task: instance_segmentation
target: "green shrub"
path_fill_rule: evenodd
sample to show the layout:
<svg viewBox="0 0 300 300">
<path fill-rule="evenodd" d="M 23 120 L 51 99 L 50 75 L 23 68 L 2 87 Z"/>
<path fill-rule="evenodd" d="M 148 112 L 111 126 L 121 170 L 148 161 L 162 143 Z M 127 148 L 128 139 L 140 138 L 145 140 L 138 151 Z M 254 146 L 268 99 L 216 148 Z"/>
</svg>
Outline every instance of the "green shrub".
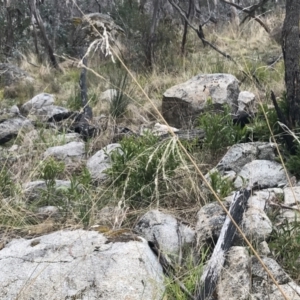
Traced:
<svg viewBox="0 0 300 300">
<path fill-rule="evenodd" d="M 288 223 L 288 221 L 282 223 L 281 225 L 277 226 L 271 236 L 271 240 L 269 244 L 270 249 L 275 257 L 276 261 L 278 261 L 280 265 L 284 267 L 284 268 L 291 277 L 299 282 L 300 280 L 299 270 L 300 266 L 300 261 L 299 257 L 300 249 L 300 222 L 296 218 L 294 223 Z"/>
<path fill-rule="evenodd" d="M 121 151 L 116 151 L 111 154 L 112 167 L 106 171 L 110 179 L 117 191 L 118 195 L 127 201 L 134 207 L 146 206 L 155 199 L 157 199 L 162 192 L 168 190 L 168 182 L 173 175 L 175 170 L 180 164 L 182 158 L 175 139 L 159 141 L 159 138 L 149 133 L 142 137 L 126 137 L 121 142 Z"/>
<path fill-rule="evenodd" d="M 92 211 L 92 207 L 94 206 L 93 197 L 92 198 L 93 192 L 92 181 L 91 176 L 87 168 L 84 168 L 79 175 L 73 175 L 71 178 L 71 184 L 69 188 L 64 191 L 63 195 L 68 206 L 67 208 L 69 213 L 71 213 L 73 217 L 80 220 L 84 225 L 90 225 L 90 219 Z"/>
<path fill-rule="evenodd" d="M 46 186 L 46 191 L 42 190 L 42 195 L 39 200 L 38 203 L 34 203 L 35 206 L 36 204 L 43 205 L 61 205 L 63 204 L 63 200 L 61 198 L 61 192 L 57 190 L 56 190 L 55 186 L 56 184 L 55 180 L 60 174 L 64 172 L 65 168 L 65 164 L 62 162 L 57 161 L 53 158 L 51 157 L 40 163 L 38 171 L 39 177 L 45 180 Z"/>
<path fill-rule="evenodd" d="M 206 108 L 204 113 L 199 117 L 199 127 L 205 130 L 206 135 L 204 141 L 204 146 L 208 147 L 211 151 L 216 151 L 228 146 L 232 145 L 242 140 L 246 135 L 247 131 L 246 127 L 242 128 L 238 125 L 234 125 L 233 122 L 229 106 L 225 105 L 222 111 L 216 112 L 213 105 L 210 101 Z"/>
<path fill-rule="evenodd" d="M 233 182 L 228 178 L 225 177 L 225 178 L 220 175 L 218 171 L 214 172 L 213 171 L 210 175 L 210 182 L 211 186 L 213 189 L 221 198 L 226 197 L 234 190 Z"/>
<path fill-rule="evenodd" d="M 289 155 L 286 157 L 286 161 L 285 163 L 286 167 L 288 170 L 289 171 L 298 178 L 300 178 L 300 145 L 297 145 L 296 148 L 296 154 L 294 155 Z"/>
</svg>

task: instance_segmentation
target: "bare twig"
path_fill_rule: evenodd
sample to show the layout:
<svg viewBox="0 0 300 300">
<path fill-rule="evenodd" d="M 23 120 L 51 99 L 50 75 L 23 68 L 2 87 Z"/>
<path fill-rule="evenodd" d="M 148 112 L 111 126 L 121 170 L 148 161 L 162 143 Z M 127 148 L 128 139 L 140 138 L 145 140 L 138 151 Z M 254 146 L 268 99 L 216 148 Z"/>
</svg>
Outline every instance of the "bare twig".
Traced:
<svg viewBox="0 0 300 300">
<path fill-rule="evenodd" d="M 225 0 L 221 0 L 221 1 L 234 7 L 248 14 L 248 16 L 252 18 L 258 22 L 266 31 L 268 33 L 270 33 L 270 29 L 259 17 L 255 16 L 255 11 L 264 4 L 265 4 L 267 0 L 263 0 L 259 3 L 254 5 L 249 8 L 243 8 L 243 7 L 239 5 Z"/>
<path fill-rule="evenodd" d="M 214 45 L 205 39 L 205 37 L 202 30 L 202 25 L 200 24 L 198 29 L 190 23 L 182 9 L 176 4 L 171 0 L 168 0 L 171 5 L 175 8 L 184 19 L 191 28 L 196 32 L 198 37 L 200 38 L 204 45 L 208 45 L 220 54 L 226 58 L 237 64 L 233 58 L 229 55 L 219 49 Z"/>
</svg>

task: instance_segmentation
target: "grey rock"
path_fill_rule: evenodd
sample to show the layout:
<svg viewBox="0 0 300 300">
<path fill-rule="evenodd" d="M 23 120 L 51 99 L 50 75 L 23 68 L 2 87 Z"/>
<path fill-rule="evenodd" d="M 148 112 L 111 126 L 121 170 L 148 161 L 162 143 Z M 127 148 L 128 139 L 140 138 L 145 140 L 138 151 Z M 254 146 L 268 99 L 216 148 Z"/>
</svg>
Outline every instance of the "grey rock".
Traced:
<svg viewBox="0 0 300 300">
<path fill-rule="evenodd" d="M 221 108 L 224 104 L 228 104 L 230 106 L 233 113 L 237 111 L 237 103 L 239 92 L 239 84 L 237 79 L 233 75 L 227 74 L 199 74 L 186 82 L 169 88 L 163 95 L 162 108 L 162 113 L 165 119 L 170 125 L 178 128 L 187 127 L 192 124 L 195 119 L 203 110 L 208 99 L 210 99 L 216 108 Z"/>
<path fill-rule="evenodd" d="M 269 300 L 283 300 L 285 299 L 278 288 L 270 279 L 266 272 L 258 261 L 256 257 L 252 257 L 251 271 L 252 273 L 252 293 L 250 299 Z M 285 272 L 276 261 L 271 258 L 267 257 L 261 257 L 262 260 L 270 272 L 278 283 L 280 287 L 284 292 L 288 299 L 299 300 L 300 298 L 300 288 Z"/>
<path fill-rule="evenodd" d="M 36 212 L 37 213 L 37 217 L 43 219 L 55 218 L 56 219 L 60 217 L 60 212 L 58 207 L 54 206 L 45 206 L 38 208 Z"/>
<path fill-rule="evenodd" d="M 292 223 L 299 219 L 300 217 L 299 207 L 300 203 L 300 186 L 297 186 L 293 187 L 285 187 L 283 190 L 283 200 L 284 198 L 283 204 L 291 208 L 292 209 L 288 209 L 284 208 L 280 210 L 279 214 L 276 219 L 277 222 L 283 222 L 286 220 L 290 223 Z"/>
<path fill-rule="evenodd" d="M 0 82 L 1 86 L 10 86 L 21 81 L 26 82 L 30 82 L 30 83 L 34 82 L 34 80 L 28 73 L 14 65 L 7 63 L 0 63 Z"/>
<path fill-rule="evenodd" d="M 76 142 L 82 142 L 81 135 L 75 132 L 74 133 L 60 134 L 54 137 L 57 142 L 65 143 Z"/>
<path fill-rule="evenodd" d="M 71 142 L 61 146 L 57 146 L 48 148 L 45 152 L 44 154 L 44 158 L 46 158 L 50 156 L 52 156 L 58 159 L 63 160 L 67 163 L 81 160 L 85 154 L 85 144 L 82 142 Z"/>
<path fill-rule="evenodd" d="M 147 240 L 153 242 L 155 237 L 160 246 L 160 249 L 166 254 L 174 255 L 178 255 L 180 248 L 193 243 L 195 238 L 195 232 L 193 229 L 177 220 L 174 216 L 167 214 L 161 212 L 157 210 L 151 210 L 142 216 L 135 227 L 135 231 L 141 235 Z"/>
<path fill-rule="evenodd" d="M 42 93 L 37 95 L 30 100 L 24 104 L 22 105 L 21 110 L 24 114 L 26 114 L 28 118 L 35 120 L 44 121 L 46 121 L 50 118 L 58 114 L 65 113 L 69 112 L 69 110 L 65 108 L 58 106 L 53 105 L 54 103 L 54 96 L 50 94 L 44 93 Z"/>
<path fill-rule="evenodd" d="M 41 196 L 42 192 L 47 190 L 47 185 L 45 181 L 43 180 L 37 180 L 39 181 L 34 181 L 23 184 L 22 188 L 23 188 L 25 199 L 26 197 L 27 201 L 32 201 L 37 199 Z M 68 181 L 60 180 L 55 180 L 55 186 L 56 191 L 60 190 L 64 190 L 70 188 L 72 182 Z"/>
<path fill-rule="evenodd" d="M 201 208 L 197 215 L 197 221 L 195 231 L 196 229 L 197 246 L 198 248 L 207 242 L 216 241 L 220 234 L 221 229 L 224 223 L 226 217 L 226 213 L 223 210 L 221 206 L 217 202 L 213 202 L 206 205 Z M 226 205 L 228 209 L 229 207 L 228 202 Z"/>
<path fill-rule="evenodd" d="M 106 170 L 111 167 L 110 154 L 114 151 L 120 151 L 121 144 L 115 143 L 115 144 L 111 144 L 105 147 L 97 152 L 91 157 L 88 159 L 87 164 L 87 168 L 89 171 L 91 175 L 94 180 L 100 180 L 98 181 L 104 180 L 108 177 L 107 176 L 104 172 Z"/>
<path fill-rule="evenodd" d="M 258 252 L 260 256 L 267 256 L 271 254 L 271 251 L 269 247 L 267 242 L 265 241 L 261 241 L 263 242 L 259 243 L 258 248 Z"/>
<path fill-rule="evenodd" d="M 17 105 L 13 105 L 9 110 L 10 113 L 17 115 L 21 114 L 20 113 L 19 109 Z"/>
<path fill-rule="evenodd" d="M 284 204 L 289 206 L 292 207 L 296 207 L 300 205 L 300 186 L 297 186 L 293 187 L 287 187 L 283 189 L 284 197 Z"/>
<path fill-rule="evenodd" d="M 34 128 L 33 125 L 30 120 L 27 119 L 22 117 L 13 117 L 15 118 L 8 119 L 0 123 L 0 144 L 3 144 L 11 139 L 11 138 L 16 137 L 21 130 L 24 129 L 28 131 Z"/>
<path fill-rule="evenodd" d="M 241 170 L 237 175 L 237 177 L 233 185 L 238 189 L 244 186 L 252 187 L 255 185 L 266 188 L 271 187 L 275 187 L 279 186 L 279 184 L 283 183 L 287 184 L 286 174 L 281 164 L 273 161 L 263 160 L 255 160 L 243 166 Z"/>
<path fill-rule="evenodd" d="M 118 93 L 119 92 L 115 89 L 109 89 L 105 91 L 100 94 L 100 100 L 102 101 L 106 101 L 110 103 L 111 103 L 115 96 L 116 97 Z"/>
<path fill-rule="evenodd" d="M 261 257 L 262 260 L 268 269 L 273 275 L 276 281 L 280 284 L 285 284 L 291 281 L 291 279 L 275 260 L 269 257 Z M 253 256 L 251 259 L 251 270 L 253 277 L 258 278 L 262 280 L 269 280 L 269 277 L 259 261 L 258 261 L 256 257 Z"/>
<path fill-rule="evenodd" d="M 252 93 L 247 91 L 243 91 L 239 93 L 238 100 L 238 109 L 237 114 L 241 113 L 242 112 L 246 112 L 250 114 L 253 114 L 255 109 L 254 104 L 255 106 L 255 95 Z"/>
<path fill-rule="evenodd" d="M 238 173 L 244 165 L 254 160 L 269 160 L 273 161 L 275 158 L 275 146 L 273 143 L 253 142 L 251 143 L 246 143 L 233 145 L 227 152 L 218 164 L 216 168 L 221 172 L 226 172 L 224 171 L 232 170 Z"/>
<path fill-rule="evenodd" d="M 251 289 L 250 259 L 247 249 L 243 247 L 236 247 L 231 247 L 227 255 L 225 267 L 223 269 L 217 285 L 217 289 L 218 299 L 235 300 L 248 300 Z"/>
<path fill-rule="evenodd" d="M 38 240 L 14 239 L 0 251 L 0 299 L 14 299 L 25 300 L 32 299 L 39 300 L 50 299 L 54 300 L 69 299 L 94 299 L 119 300 L 131 299 L 135 300 L 146 299 L 161 299 L 164 291 L 164 282 L 162 270 L 157 258 L 152 252 L 146 241 L 141 238 L 124 242 L 107 243 L 107 239 L 96 231 L 73 230 L 75 231 L 61 231 L 42 236 Z"/>
<path fill-rule="evenodd" d="M 244 214 L 241 226 L 243 232 L 247 238 L 247 239 L 252 241 L 259 242 L 266 240 L 270 235 L 272 231 L 272 224 L 270 220 L 264 211 L 255 207 L 251 207 L 247 209 L 247 210 Z"/>
<path fill-rule="evenodd" d="M 169 133 L 169 129 L 173 132 L 178 132 L 179 130 L 179 129 L 162 124 L 158 123 L 156 123 L 151 131 L 155 135 L 161 136 L 162 135 L 167 134 Z"/>
<path fill-rule="evenodd" d="M 43 108 L 49 106 L 53 105 L 54 101 L 54 96 L 51 94 L 46 93 L 42 93 L 37 95 L 27 102 L 22 105 L 22 111 L 28 114 L 29 113 L 32 111 L 38 110 Z"/>
</svg>

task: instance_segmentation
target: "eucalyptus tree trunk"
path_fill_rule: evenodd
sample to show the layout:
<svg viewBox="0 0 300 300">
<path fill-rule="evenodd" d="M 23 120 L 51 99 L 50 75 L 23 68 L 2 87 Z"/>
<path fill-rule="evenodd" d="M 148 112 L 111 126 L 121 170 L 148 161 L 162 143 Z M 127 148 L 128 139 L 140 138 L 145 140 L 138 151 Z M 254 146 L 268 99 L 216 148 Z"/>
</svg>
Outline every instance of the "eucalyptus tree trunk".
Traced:
<svg viewBox="0 0 300 300">
<path fill-rule="evenodd" d="M 152 19 L 149 32 L 148 40 L 146 48 L 146 66 L 150 69 L 152 69 L 154 65 L 154 59 L 155 61 L 154 52 L 154 47 L 156 35 L 156 30 L 158 25 L 159 19 L 159 10 L 160 0 L 153 0 L 153 10 Z"/>
<path fill-rule="evenodd" d="M 12 8 L 10 2 L 11 1 L 4 0 L 4 6 L 6 10 L 6 15 L 7 25 L 5 31 L 5 54 L 8 55 L 11 53 L 14 45 L 14 34 L 13 30 L 12 13 Z"/>
<path fill-rule="evenodd" d="M 185 53 L 185 47 L 187 38 L 188 28 L 188 21 L 190 18 L 192 10 L 193 2 L 192 0 L 189 0 L 188 6 L 188 10 L 186 14 L 186 16 L 187 20 L 184 20 L 184 27 L 182 40 L 181 47 L 181 55 L 183 56 Z"/>
<path fill-rule="evenodd" d="M 283 26 L 282 35 L 282 46 L 285 68 L 286 99 L 288 106 L 288 118 L 287 122 L 290 129 L 294 129 L 296 126 L 300 126 L 300 74 L 299 61 L 300 55 L 299 32 L 299 24 L 300 2 L 299 0 L 286 0 L 286 14 Z"/>
<path fill-rule="evenodd" d="M 59 70 L 61 70 L 60 69 L 55 56 L 54 53 L 53 49 L 47 36 L 46 31 L 44 26 L 43 21 L 37 8 L 36 4 L 36 0 L 28 0 L 29 5 L 31 13 L 33 14 L 40 30 L 43 40 L 49 56 L 49 58 L 53 67 Z"/>
</svg>

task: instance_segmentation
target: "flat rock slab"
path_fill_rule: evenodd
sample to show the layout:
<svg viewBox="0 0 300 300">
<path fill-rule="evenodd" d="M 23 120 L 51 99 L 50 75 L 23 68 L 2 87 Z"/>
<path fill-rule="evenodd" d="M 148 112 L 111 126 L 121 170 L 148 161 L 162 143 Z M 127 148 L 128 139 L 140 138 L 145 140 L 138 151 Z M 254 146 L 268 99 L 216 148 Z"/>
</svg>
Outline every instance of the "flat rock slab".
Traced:
<svg viewBox="0 0 300 300">
<path fill-rule="evenodd" d="M 258 186 L 262 188 L 276 187 L 278 186 L 287 184 L 286 174 L 281 164 L 273 161 L 265 160 L 255 160 L 246 164 L 237 175 L 237 177 L 233 185 L 238 189 L 244 186 L 252 187 L 254 186 Z"/>
<path fill-rule="evenodd" d="M 44 154 L 44 158 L 46 158 L 50 156 L 52 156 L 58 159 L 63 160 L 68 163 L 68 162 L 73 161 L 77 161 L 81 159 L 84 156 L 85 152 L 85 144 L 82 142 L 71 142 L 61 146 L 57 146 L 48 148 Z"/>
<path fill-rule="evenodd" d="M 165 119 L 170 125 L 178 128 L 187 127 L 192 124 L 196 117 L 203 111 L 208 99 L 210 99 L 216 108 L 221 108 L 224 104 L 228 104 L 231 108 L 232 112 L 236 112 L 238 103 L 239 87 L 238 80 L 233 75 L 227 74 L 200 74 L 183 83 L 179 84 L 172 87 L 165 92 L 163 96 L 162 107 L 162 113 Z"/>
<path fill-rule="evenodd" d="M 157 258 L 152 252 L 145 240 L 141 238 L 133 241 L 109 243 L 104 235 L 94 231 L 76 230 L 72 231 L 59 231 L 30 240 L 20 239 L 13 240 L 0 251 L 0 299 L 38 300 L 85 299 L 123 300 L 128 299 L 134 300 L 147 299 L 162 299 L 164 289 L 162 269 Z"/>
</svg>

